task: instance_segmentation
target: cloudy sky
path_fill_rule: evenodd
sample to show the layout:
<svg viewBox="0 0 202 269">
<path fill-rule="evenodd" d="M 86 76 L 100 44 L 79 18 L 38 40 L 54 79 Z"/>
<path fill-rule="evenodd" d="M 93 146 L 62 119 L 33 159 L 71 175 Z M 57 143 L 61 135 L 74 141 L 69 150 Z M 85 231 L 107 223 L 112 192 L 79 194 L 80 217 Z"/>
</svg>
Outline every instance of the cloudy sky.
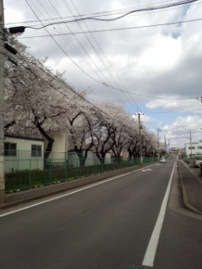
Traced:
<svg viewBox="0 0 202 269">
<path fill-rule="evenodd" d="M 21 42 L 26 44 L 30 53 L 40 59 L 48 58 L 46 65 L 54 70 L 63 71 L 67 83 L 77 90 L 88 89 L 88 98 L 91 102 L 108 101 L 121 104 L 130 114 L 141 112 L 145 114 L 140 118 L 150 131 L 156 133 L 160 129 L 159 135 L 162 141 L 166 138 L 171 147 L 183 147 L 185 142 L 189 142 L 191 133 L 192 141 L 197 141 L 202 138 L 202 19 L 202 0 L 194 1 L 189 4 L 175 5 L 187 1 L 179 0 L 104 0 L 100 1 L 84 0 L 4 0 L 5 20 L 6 27 L 22 25 L 27 27 L 24 33 L 18 37 Z M 81 16 L 86 19 L 81 21 Z"/>
</svg>

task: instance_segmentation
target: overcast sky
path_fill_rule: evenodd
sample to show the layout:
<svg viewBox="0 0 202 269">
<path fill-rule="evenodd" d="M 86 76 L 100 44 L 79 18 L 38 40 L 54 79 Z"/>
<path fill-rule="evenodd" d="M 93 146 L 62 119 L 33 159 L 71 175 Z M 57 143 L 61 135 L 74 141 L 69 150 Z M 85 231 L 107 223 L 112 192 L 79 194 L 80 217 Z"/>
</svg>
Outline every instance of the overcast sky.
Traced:
<svg viewBox="0 0 202 269">
<path fill-rule="evenodd" d="M 193 142 L 202 139 L 202 105 L 201 101 L 202 93 L 202 0 L 196 1 L 190 4 L 165 8 L 165 6 L 183 1 L 147 0 L 55 0 L 4 0 L 5 16 L 6 27 L 17 25 L 30 26 L 36 28 L 48 26 L 37 30 L 27 28 L 25 32 L 17 38 L 27 46 L 30 53 L 40 59 L 48 58 L 46 65 L 57 71 L 63 72 L 67 83 L 78 90 L 89 89 L 88 99 L 92 102 L 96 102 L 105 100 L 120 104 L 131 114 L 138 112 L 144 113 L 141 119 L 150 131 L 156 133 L 160 129 L 159 135 L 162 141 L 166 138 L 171 147 L 183 147 L 185 142 L 189 142 L 191 133 Z M 134 12 L 122 18 L 111 21 L 84 20 L 79 22 L 69 22 L 79 16 L 104 19 L 114 19 L 131 11 L 149 8 L 150 10 Z M 61 21 L 65 24 L 47 24 Z M 151 10 L 155 7 L 160 7 L 163 9 Z"/>
</svg>

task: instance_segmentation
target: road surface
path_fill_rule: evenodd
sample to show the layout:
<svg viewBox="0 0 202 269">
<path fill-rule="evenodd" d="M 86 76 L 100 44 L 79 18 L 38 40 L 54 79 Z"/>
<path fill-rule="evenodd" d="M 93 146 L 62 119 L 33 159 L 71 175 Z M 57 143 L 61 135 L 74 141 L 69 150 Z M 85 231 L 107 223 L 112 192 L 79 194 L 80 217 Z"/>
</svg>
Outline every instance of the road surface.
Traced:
<svg viewBox="0 0 202 269">
<path fill-rule="evenodd" d="M 103 269 L 130 268 L 179 269 L 202 269 L 202 219 L 180 208 L 178 201 L 179 196 L 174 169 L 175 158 L 170 157 L 166 164 L 155 164 L 130 173 L 75 190 L 36 202 L 0 212 L 0 268 L 5 269 Z M 169 196 L 169 186 L 173 182 L 170 198 Z M 166 204 L 169 197 L 169 205 Z"/>
</svg>

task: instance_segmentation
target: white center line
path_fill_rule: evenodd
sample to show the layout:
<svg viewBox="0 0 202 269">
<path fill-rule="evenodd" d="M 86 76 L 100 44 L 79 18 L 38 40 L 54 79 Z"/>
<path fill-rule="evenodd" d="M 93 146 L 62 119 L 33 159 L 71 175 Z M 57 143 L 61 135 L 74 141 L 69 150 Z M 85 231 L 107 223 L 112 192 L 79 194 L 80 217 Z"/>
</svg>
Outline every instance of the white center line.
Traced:
<svg viewBox="0 0 202 269">
<path fill-rule="evenodd" d="M 162 227 L 164 219 L 168 201 L 169 196 L 171 188 L 171 185 L 175 168 L 176 162 L 173 167 L 173 168 L 169 181 L 166 191 L 161 207 L 156 223 L 149 242 L 142 264 L 144 266 L 154 267 L 153 266 L 155 257 L 158 244 Z"/>
</svg>

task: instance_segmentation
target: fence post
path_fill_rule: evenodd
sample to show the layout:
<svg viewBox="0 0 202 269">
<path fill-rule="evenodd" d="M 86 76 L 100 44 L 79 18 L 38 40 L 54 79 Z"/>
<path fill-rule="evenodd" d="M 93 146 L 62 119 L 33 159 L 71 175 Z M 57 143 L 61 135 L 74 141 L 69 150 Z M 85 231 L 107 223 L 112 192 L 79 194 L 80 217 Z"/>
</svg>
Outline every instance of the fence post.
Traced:
<svg viewBox="0 0 202 269">
<path fill-rule="evenodd" d="M 65 182 L 67 179 L 67 171 L 68 165 L 67 152 L 65 152 Z"/>
<path fill-rule="evenodd" d="M 29 160 L 29 188 L 31 189 L 32 188 L 32 184 L 31 171 L 31 157 Z"/>
</svg>

